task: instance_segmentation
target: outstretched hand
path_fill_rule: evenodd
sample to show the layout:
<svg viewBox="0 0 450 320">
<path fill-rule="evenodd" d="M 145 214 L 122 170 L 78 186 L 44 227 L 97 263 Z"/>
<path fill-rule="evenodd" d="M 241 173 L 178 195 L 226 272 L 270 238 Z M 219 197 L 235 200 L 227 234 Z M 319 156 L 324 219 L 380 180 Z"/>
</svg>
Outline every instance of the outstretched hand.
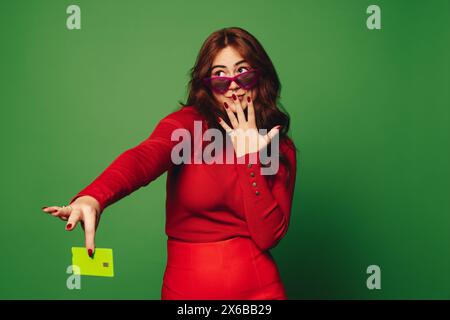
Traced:
<svg viewBox="0 0 450 320">
<path fill-rule="evenodd" d="M 97 200 L 90 196 L 81 196 L 74 201 L 70 206 L 51 206 L 42 208 L 43 212 L 49 213 L 53 216 L 57 217 L 64 221 L 67 221 L 66 226 L 66 231 L 71 231 L 76 227 L 79 221 L 85 233 L 85 245 L 89 256 L 92 256 L 95 250 L 95 233 L 99 223 L 101 214 L 99 204 Z"/>
</svg>

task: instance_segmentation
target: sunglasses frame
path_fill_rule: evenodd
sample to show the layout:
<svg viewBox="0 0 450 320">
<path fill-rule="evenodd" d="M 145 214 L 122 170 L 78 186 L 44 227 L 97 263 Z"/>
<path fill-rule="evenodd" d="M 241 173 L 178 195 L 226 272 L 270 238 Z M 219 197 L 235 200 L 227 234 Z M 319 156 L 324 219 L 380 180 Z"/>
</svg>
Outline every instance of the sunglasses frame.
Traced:
<svg viewBox="0 0 450 320">
<path fill-rule="evenodd" d="M 202 79 L 203 84 L 205 85 L 213 91 L 220 94 L 223 94 L 228 91 L 230 86 L 233 81 L 237 83 L 238 85 L 246 90 L 248 90 L 255 86 L 259 79 L 261 74 L 259 70 L 257 69 L 251 69 L 245 72 L 244 72 L 232 77 L 220 76 L 213 77 L 209 77 Z M 212 85 L 211 80 L 213 79 L 225 79 L 229 81 L 229 85 L 225 91 L 216 90 Z M 245 86 L 244 86 L 240 83 L 239 78 L 249 72 L 256 73 L 256 80 L 249 85 Z"/>
</svg>

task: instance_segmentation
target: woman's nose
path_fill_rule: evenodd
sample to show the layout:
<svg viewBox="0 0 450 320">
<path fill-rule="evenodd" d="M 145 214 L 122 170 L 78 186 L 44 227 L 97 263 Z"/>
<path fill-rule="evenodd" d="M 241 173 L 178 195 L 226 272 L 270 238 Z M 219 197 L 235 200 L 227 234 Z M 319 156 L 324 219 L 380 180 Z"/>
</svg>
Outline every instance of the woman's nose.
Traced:
<svg viewBox="0 0 450 320">
<path fill-rule="evenodd" d="M 240 88 L 238 84 L 234 81 L 232 81 L 232 83 L 230 85 L 229 89 L 232 90 L 236 90 Z"/>
</svg>

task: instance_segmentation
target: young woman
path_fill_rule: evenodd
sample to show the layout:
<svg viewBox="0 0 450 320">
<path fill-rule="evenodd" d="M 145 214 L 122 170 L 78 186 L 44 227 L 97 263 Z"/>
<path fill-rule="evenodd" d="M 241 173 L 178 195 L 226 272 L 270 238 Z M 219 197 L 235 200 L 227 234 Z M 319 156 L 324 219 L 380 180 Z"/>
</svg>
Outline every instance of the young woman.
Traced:
<svg viewBox="0 0 450 320">
<path fill-rule="evenodd" d="M 191 73 L 187 103 L 161 120 L 149 137 L 136 146 L 122 153 L 90 184 L 73 197 L 68 206 L 43 207 L 44 211 L 67 221 L 66 228 L 69 232 L 80 222 L 85 231 L 85 244 L 90 257 L 95 251 L 94 237 L 101 215 L 105 208 L 155 179 L 167 171 L 166 227 L 167 241 L 167 260 L 161 295 L 161 299 L 288 299 L 275 261 L 269 251 L 285 236 L 289 225 L 296 174 L 296 148 L 287 134 L 289 127 L 289 117 L 277 107 L 281 87 L 274 66 L 262 46 L 254 36 L 240 28 L 225 28 L 211 34 L 203 44 Z M 173 139 L 174 131 L 194 139 L 188 145 L 201 145 L 201 149 L 191 148 L 183 149 L 181 153 L 190 160 L 202 153 L 214 140 L 214 156 L 224 161 L 174 162 L 174 150 L 181 140 Z M 262 150 L 270 154 L 270 164 L 280 161 L 271 174 L 262 174 L 268 164 L 263 161 Z M 216 139 L 231 142 L 220 145 L 213 139 L 206 139 L 207 130 L 213 130 Z M 233 156 L 231 164 L 226 156 L 230 151 Z M 279 148 L 271 151 L 276 142 Z M 266 129 L 267 134 L 259 130 Z"/>
</svg>

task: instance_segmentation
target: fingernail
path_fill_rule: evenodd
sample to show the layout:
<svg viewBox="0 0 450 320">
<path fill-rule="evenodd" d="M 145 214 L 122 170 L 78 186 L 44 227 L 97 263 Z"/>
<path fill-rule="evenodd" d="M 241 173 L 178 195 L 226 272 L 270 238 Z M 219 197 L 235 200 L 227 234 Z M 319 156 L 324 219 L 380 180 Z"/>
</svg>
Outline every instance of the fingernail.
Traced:
<svg viewBox="0 0 450 320">
<path fill-rule="evenodd" d="M 227 102 L 224 102 L 224 105 L 226 109 L 228 109 L 228 105 Z"/>
<path fill-rule="evenodd" d="M 70 229 L 72 226 L 73 225 L 69 223 L 66 227 L 66 229 Z"/>
<path fill-rule="evenodd" d="M 45 206 L 43 207 L 41 208 L 44 209 L 48 208 L 49 207 Z"/>
<path fill-rule="evenodd" d="M 220 124 L 221 121 L 221 118 L 219 117 L 218 116 L 217 120 Z"/>
<path fill-rule="evenodd" d="M 250 102 L 251 102 L 251 100 L 250 96 L 247 96 L 247 101 Z"/>
<path fill-rule="evenodd" d="M 279 129 L 283 126 L 279 125 L 275 127 L 277 128 L 275 129 L 279 130 L 281 130 Z"/>
<path fill-rule="evenodd" d="M 236 98 L 238 97 L 234 94 L 232 94 L 233 101 L 234 100 L 238 99 Z"/>
<path fill-rule="evenodd" d="M 88 254 L 91 258 L 92 256 L 92 249 L 88 249 Z"/>
</svg>

